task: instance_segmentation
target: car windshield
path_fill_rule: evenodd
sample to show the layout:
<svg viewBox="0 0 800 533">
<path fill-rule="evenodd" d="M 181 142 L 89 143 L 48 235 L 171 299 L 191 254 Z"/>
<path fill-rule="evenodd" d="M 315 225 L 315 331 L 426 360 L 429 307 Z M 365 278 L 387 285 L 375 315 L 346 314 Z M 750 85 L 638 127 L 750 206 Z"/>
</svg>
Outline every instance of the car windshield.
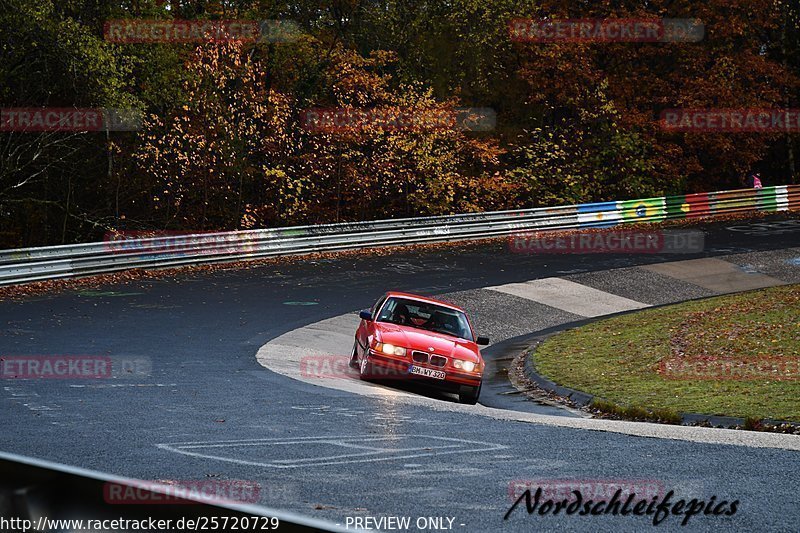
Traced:
<svg viewBox="0 0 800 533">
<path fill-rule="evenodd" d="M 381 309 L 376 321 L 413 327 L 464 339 L 474 341 L 473 336 L 466 315 L 460 311 L 439 305 L 405 298 L 393 297 L 388 299 Z"/>
</svg>

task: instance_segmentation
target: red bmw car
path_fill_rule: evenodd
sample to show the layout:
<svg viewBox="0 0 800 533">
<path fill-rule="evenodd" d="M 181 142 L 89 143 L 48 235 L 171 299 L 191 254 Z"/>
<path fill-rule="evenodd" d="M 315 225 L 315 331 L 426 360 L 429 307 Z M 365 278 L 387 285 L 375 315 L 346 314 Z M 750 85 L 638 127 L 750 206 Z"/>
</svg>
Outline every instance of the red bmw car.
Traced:
<svg viewBox="0 0 800 533">
<path fill-rule="evenodd" d="M 362 311 L 351 358 L 351 366 L 359 369 L 361 379 L 397 379 L 421 380 L 444 391 L 457 393 L 461 403 L 476 404 L 479 397 L 485 365 L 477 346 L 490 343 L 487 337 L 476 337 L 470 322 L 463 309 L 434 299 L 400 292 L 388 292 L 377 301 L 371 309 Z"/>
</svg>

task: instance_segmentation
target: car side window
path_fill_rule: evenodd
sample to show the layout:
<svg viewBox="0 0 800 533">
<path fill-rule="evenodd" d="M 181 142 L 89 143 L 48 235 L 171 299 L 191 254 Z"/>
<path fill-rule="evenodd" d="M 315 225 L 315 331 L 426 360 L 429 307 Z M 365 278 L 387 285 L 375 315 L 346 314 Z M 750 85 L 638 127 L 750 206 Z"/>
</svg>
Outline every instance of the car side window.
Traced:
<svg viewBox="0 0 800 533">
<path fill-rule="evenodd" d="M 388 296 L 384 295 L 375 303 L 371 310 L 370 310 L 374 317 L 375 314 L 380 308 L 383 304 L 387 297 Z"/>
<path fill-rule="evenodd" d="M 379 321 L 389 321 L 393 315 L 397 302 L 395 299 L 389 299 L 383 307 L 380 312 L 380 314 L 377 319 Z"/>
</svg>

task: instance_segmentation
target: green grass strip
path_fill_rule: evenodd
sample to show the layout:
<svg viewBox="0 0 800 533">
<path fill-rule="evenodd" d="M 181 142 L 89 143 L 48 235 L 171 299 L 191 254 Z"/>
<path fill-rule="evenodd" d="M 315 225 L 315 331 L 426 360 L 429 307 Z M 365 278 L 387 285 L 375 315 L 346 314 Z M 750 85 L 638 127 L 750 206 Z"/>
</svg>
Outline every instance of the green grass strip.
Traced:
<svg viewBox="0 0 800 533">
<path fill-rule="evenodd" d="M 800 285 L 778 287 L 696 301 L 643 311 L 597 322 L 556 335 L 538 347 L 533 355 L 537 371 L 556 383 L 592 394 L 609 402 L 626 408 L 632 412 L 654 411 L 669 419 L 668 413 L 684 412 L 750 418 L 800 421 Z"/>
</svg>

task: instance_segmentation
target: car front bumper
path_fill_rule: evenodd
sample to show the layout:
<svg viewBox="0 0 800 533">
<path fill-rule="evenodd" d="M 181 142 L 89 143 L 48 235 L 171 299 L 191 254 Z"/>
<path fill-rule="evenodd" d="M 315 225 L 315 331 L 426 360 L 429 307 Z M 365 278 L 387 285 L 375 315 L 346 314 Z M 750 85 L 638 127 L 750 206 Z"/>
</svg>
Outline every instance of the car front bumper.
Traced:
<svg viewBox="0 0 800 533">
<path fill-rule="evenodd" d="M 464 392 L 463 388 L 475 388 L 480 386 L 482 381 L 482 375 L 474 372 L 469 373 L 449 368 L 440 368 L 425 364 L 414 363 L 408 359 L 392 357 L 369 350 L 369 363 L 373 366 L 376 379 L 400 379 L 410 381 L 417 381 L 450 392 Z M 445 379 L 438 379 L 411 374 L 410 370 L 412 365 L 446 373 Z"/>
</svg>

